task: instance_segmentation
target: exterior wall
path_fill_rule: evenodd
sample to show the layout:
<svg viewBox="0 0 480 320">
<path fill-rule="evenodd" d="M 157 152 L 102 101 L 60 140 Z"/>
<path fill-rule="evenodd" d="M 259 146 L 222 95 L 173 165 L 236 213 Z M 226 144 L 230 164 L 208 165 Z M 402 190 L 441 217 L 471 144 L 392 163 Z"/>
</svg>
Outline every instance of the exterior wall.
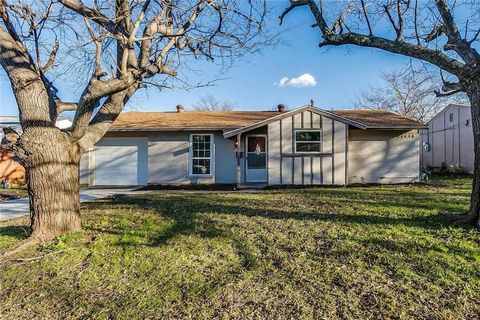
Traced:
<svg viewBox="0 0 480 320">
<path fill-rule="evenodd" d="M 83 185 L 89 184 L 90 168 L 89 164 L 90 154 L 93 151 L 87 150 L 83 155 L 80 162 L 80 175 L 79 180 L 80 178 L 80 184 Z"/>
<path fill-rule="evenodd" d="M 454 105 L 450 105 L 429 122 L 429 129 L 422 132 L 422 141 L 421 145 L 422 149 L 422 167 L 441 167 L 443 163 L 451 165 L 462 165 L 468 172 L 473 172 L 474 155 L 473 148 L 473 133 L 471 125 L 471 115 L 469 107 Z M 430 151 L 426 151 L 422 146 L 426 143 L 430 143 Z M 450 121 L 450 114 L 452 114 L 454 120 Z"/>
<path fill-rule="evenodd" d="M 346 163 L 348 131 L 347 125 L 316 113 L 309 111 L 305 111 L 283 119 L 268 124 L 268 185 L 287 185 L 291 184 L 308 185 L 343 185 L 347 183 L 346 176 L 347 168 Z M 320 129 L 322 133 L 322 151 L 316 154 L 300 153 L 294 153 L 294 135 L 295 129 Z"/>
<path fill-rule="evenodd" d="M 147 138 L 139 136 L 135 137 L 130 136 L 128 137 L 114 137 L 108 136 L 103 138 L 97 143 L 94 148 L 89 154 L 89 165 L 90 169 L 89 182 L 90 185 L 95 185 L 95 147 L 98 146 L 134 146 L 138 147 L 137 166 L 137 176 L 136 180 L 138 185 L 146 185 L 148 180 L 147 175 L 149 165 L 148 152 Z M 119 168 L 119 172 L 121 173 L 121 168 Z"/>
<path fill-rule="evenodd" d="M 110 133 L 96 144 L 101 145 L 115 143 L 121 145 L 121 141 L 127 139 L 144 138 L 149 143 L 145 147 L 145 163 L 140 165 L 146 173 L 146 182 L 149 184 L 191 184 L 213 183 L 236 184 L 236 157 L 235 148 L 233 140 L 225 139 L 221 132 L 132 132 Z M 189 156 L 189 138 L 191 133 L 210 133 L 214 135 L 213 144 L 214 142 L 213 151 L 214 174 L 205 177 L 191 176 L 189 174 L 190 161 Z M 84 154 L 81 161 L 81 169 L 80 171 L 81 183 L 93 183 L 94 167 L 94 163 L 93 158 L 94 152 L 93 150 Z"/>
<path fill-rule="evenodd" d="M 420 161 L 419 155 L 420 139 L 417 130 L 410 131 L 380 130 L 358 130 L 352 129 L 349 133 L 348 179 L 349 183 L 408 183 L 418 181 Z"/>
<path fill-rule="evenodd" d="M 214 148 L 213 168 L 214 174 L 203 177 L 191 177 L 189 174 L 190 163 L 189 162 L 189 137 L 191 133 L 187 132 L 164 132 L 149 136 L 149 184 L 164 184 L 217 183 L 232 184 L 236 183 L 236 167 L 235 148 L 233 140 L 226 140 L 220 132 L 215 132 L 213 140 Z"/>
</svg>

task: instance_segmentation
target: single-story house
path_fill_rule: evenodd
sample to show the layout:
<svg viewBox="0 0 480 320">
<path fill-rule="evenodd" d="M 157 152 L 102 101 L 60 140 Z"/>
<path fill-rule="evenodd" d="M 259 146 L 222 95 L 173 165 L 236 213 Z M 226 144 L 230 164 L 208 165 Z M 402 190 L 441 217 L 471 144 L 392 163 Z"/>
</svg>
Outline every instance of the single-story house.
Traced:
<svg viewBox="0 0 480 320">
<path fill-rule="evenodd" d="M 246 185 L 346 185 L 352 183 L 408 183 L 419 181 L 420 159 L 420 149 L 419 130 L 426 128 L 423 124 L 389 112 L 368 110 L 324 110 L 309 105 L 286 112 L 279 105 L 279 111 L 184 111 L 183 106 L 177 106 L 177 112 L 125 112 L 120 115 L 106 135 L 92 149 L 85 153 L 81 163 L 81 183 L 97 186 L 117 186 L 159 184 L 197 184 L 206 183 Z"/>
<path fill-rule="evenodd" d="M 474 169 L 474 153 L 473 132 L 471 120 L 471 109 L 469 105 L 459 104 L 450 104 L 440 112 L 427 123 L 428 129 L 423 131 L 421 136 L 422 148 L 421 154 L 423 168 L 427 167 L 440 168 L 444 166 L 461 166 L 467 171 L 472 173 Z"/>
</svg>

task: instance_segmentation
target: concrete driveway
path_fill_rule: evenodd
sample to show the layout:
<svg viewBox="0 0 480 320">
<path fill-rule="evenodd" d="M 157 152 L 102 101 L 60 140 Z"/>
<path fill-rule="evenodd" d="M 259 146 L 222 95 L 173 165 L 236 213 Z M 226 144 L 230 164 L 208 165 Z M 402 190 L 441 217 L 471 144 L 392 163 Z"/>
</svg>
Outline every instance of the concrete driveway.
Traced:
<svg viewBox="0 0 480 320">
<path fill-rule="evenodd" d="M 23 198 L 4 202 L 0 202 L 0 221 L 6 220 L 26 215 L 29 215 L 29 203 L 28 198 Z M 134 192 L 135 188 L 117 188 L 115 189 L 84 189 L 80 191 L 80 201 L 83 202 L 99 199 L 107 197 L 118 194 L 129 194 Z"/>
</svg>

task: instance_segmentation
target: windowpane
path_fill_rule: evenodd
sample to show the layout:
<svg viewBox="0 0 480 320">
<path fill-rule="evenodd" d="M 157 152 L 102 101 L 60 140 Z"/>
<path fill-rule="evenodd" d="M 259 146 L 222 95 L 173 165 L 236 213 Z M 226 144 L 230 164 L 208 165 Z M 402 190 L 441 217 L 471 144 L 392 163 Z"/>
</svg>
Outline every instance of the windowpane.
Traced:
<svg viewBox="0 0 480 320">
<path fill-rule="evenodd" d="M 250 152 L 265 152 L 265 137 L 261 137 L 249 136 L 248 139 L 248 146 L 247 151 Z"/>
<path fill-rule="evenodd" d="M 319 152 L 321 151 L 320 147 L 320 143 L 313 143 L 297 142 L 296 145 L 296 151 L 299 152 Z"/>
<path fill-rule="evenodd" d="M 247 161 L 248 169 L 265 169 L 266 167 L 266 154 L 264 153 L 256 154 L 258 153 L 248 153 L 248 157 Z"/>
<path fill-rule="evenodd" d="M 295 142 L 296 152 L 307 152 L 305 153 L 312 152 L 310 153 L 317 152 L 321 152 L 321 130 L 299 130 L 295 132 Z"/>
<path fill-rule="evenodd" d="M 192 165 L 192 174 L 198 175 L 207 174 L 211 174 L 211 139 L 210 135 L 192 135 L 192 153 L 191 151 L 192 159 L 191 163 Z"/>
<path fill-rule="evenodd" d="M 193 164 L 192 173 L 195 174 L 210 174 L 210 159 L 193 159 Z"/>
<path fill-rule="evenodd" d="M 320 131 L 296 131 L 296 141 L 308 142 L 309 141 L 321 141 L 321 135 Z"/>
</svg>

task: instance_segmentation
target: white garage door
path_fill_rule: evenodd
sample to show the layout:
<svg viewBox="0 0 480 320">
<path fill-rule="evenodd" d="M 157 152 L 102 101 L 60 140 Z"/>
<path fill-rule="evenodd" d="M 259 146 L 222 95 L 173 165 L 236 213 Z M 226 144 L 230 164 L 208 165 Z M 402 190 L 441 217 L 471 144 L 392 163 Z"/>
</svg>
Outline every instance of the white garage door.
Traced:
<svg viewBox="0 0 480 320">
<path fill-rule="evenodd" d="M 139 146 L 96 146 L 94 158 L 95 160 L 95 185 L 104 186 L 129 186 L 138 185 L 138 160 Z"/>
</svg>

